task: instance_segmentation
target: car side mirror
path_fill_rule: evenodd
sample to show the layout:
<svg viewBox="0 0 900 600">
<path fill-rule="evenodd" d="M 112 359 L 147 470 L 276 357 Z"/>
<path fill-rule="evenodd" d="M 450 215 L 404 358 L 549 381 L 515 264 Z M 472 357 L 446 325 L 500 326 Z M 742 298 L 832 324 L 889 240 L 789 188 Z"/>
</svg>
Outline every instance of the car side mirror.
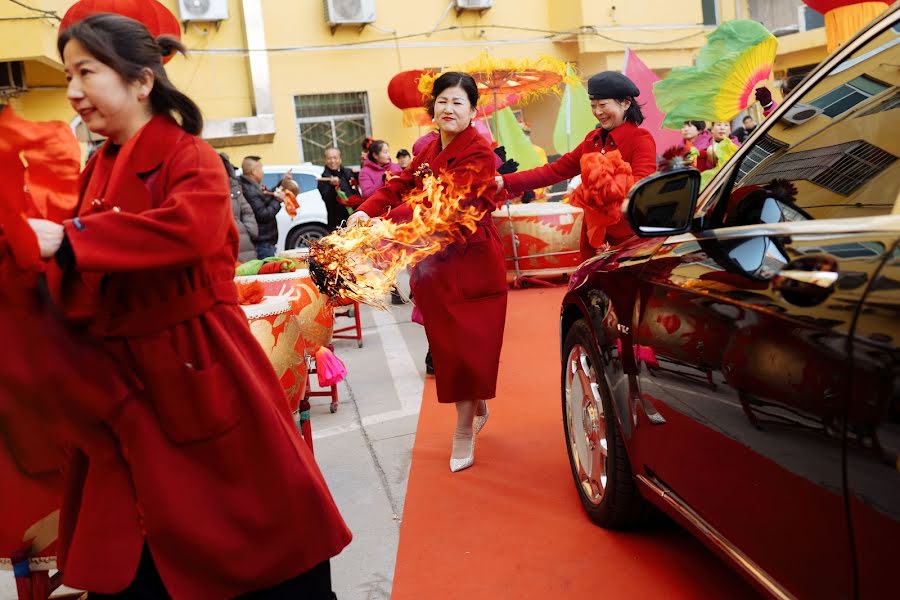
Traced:
<svg viewBox="0 0 900 600">
<path fill-rule="evenodd" d="M 675 235 L 688 232 L 691 226 L 700 188 L 700 171 L 691 168 L 671 171 L 650 176 L 640 181 L 630 192 L 627 212 L 628 222 L 638 237 L 657 237 Z"/>
</svg>

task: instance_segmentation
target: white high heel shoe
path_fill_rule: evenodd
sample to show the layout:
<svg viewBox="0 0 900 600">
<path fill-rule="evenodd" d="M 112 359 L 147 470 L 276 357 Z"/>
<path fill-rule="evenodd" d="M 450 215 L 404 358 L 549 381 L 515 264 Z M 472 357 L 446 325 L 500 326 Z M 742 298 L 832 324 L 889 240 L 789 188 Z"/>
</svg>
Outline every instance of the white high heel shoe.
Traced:
<svg viewBox="0 0 900 600">
<path fill-rule="evenodd" d="M 474 433 L 477 435 L 483 428 L 488 420 L 489 414 L 489 410 L 486 401 L 484 401 L 485 411 L 485 415 L 477 415 L 474 417 L 473 424 Z"/>
<path fill-rule="evenodd" d="M 451 458 L 449 462 L 451 472 L 457 472 L 471 467 L 474 463 L 474 456 L 475 438 L 473 433 L 473 435 L 468 455 L 462 458 L 457 459 Z"/>
</svg>

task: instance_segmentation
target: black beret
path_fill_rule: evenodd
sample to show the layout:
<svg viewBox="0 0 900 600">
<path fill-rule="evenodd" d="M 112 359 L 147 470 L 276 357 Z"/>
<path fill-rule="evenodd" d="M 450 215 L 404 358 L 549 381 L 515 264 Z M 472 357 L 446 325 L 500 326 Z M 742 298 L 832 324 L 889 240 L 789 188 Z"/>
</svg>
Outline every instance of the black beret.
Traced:
<svg viewBox="0 0 900 600">
<path fill-rule="evenodd" d="M 633 97 L 639 96 L 640 92 L 639 88 L 626 76 L 616 71 L 606 71 L 597 74 L 591 77 L 588 82 L 588 93 L 591 99 L 597 100 L 602 99 Z"/>
</svg>

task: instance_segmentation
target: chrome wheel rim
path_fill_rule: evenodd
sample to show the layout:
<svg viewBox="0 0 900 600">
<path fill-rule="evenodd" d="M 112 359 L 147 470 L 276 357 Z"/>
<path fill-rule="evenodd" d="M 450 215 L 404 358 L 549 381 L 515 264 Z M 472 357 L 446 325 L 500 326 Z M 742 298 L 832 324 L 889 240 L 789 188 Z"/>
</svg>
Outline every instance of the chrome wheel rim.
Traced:
<svg viewBox="0 0 900 600">
<path fill-rule="evenodd" d="M 570 454 L 573 460 L 573 467 L 583 494 L 594 505 L 600 504 L 606 489 L 608 448 L 606 433 L 606 416 L 603 409 L 597 375 L 587 350 L 577 343 L 570 352 L 566 362 L 565 404 L 566 408 L 566 425 L 568 432 Z"/>
</svg>

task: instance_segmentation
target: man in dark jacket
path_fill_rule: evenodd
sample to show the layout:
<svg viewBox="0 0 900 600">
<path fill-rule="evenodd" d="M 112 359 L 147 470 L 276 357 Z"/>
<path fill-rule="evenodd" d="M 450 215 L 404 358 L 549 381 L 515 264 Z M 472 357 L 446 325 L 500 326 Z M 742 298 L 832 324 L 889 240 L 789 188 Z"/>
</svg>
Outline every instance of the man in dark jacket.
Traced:
<svg viewBox="0 0 900 600">
<path fill-rule="evenodd" d="M 748 115 L 742 119 L 742 126 L 733 131 L 733 136 L 737 138 L 738 141 L 741 145 L 753 132 L 757 126 L 752 116 Z"/>
<path fill-rule="evenodd" d="M 273 193 L 266 190 L 262 185 L 263 177 L 263 167 L 260 156 L 246 156 L 242 163 L 241 186 L 245 197 L 253 210 L 258 226 L 258 236 L 256 242 L 256 253 L 259 260 L 275 255 L 278 236 L 278 230 L 276 216 L 281 208 L 284 196 L 283 192 L 277 191 Z"/>
<path fill-rule="evenodd" d="M 325 150 L 325 167 L 318 183 L 318 189 L 327 208 L 328 222 L 327 226 L 329 231 L 333 231 L 347 218 L 353 207 L 357 206 L 362 202 L 357 183 L 357 177 L 349 168 L 343 167 L 341 151 L 333 147 Z"/>
</svg>

